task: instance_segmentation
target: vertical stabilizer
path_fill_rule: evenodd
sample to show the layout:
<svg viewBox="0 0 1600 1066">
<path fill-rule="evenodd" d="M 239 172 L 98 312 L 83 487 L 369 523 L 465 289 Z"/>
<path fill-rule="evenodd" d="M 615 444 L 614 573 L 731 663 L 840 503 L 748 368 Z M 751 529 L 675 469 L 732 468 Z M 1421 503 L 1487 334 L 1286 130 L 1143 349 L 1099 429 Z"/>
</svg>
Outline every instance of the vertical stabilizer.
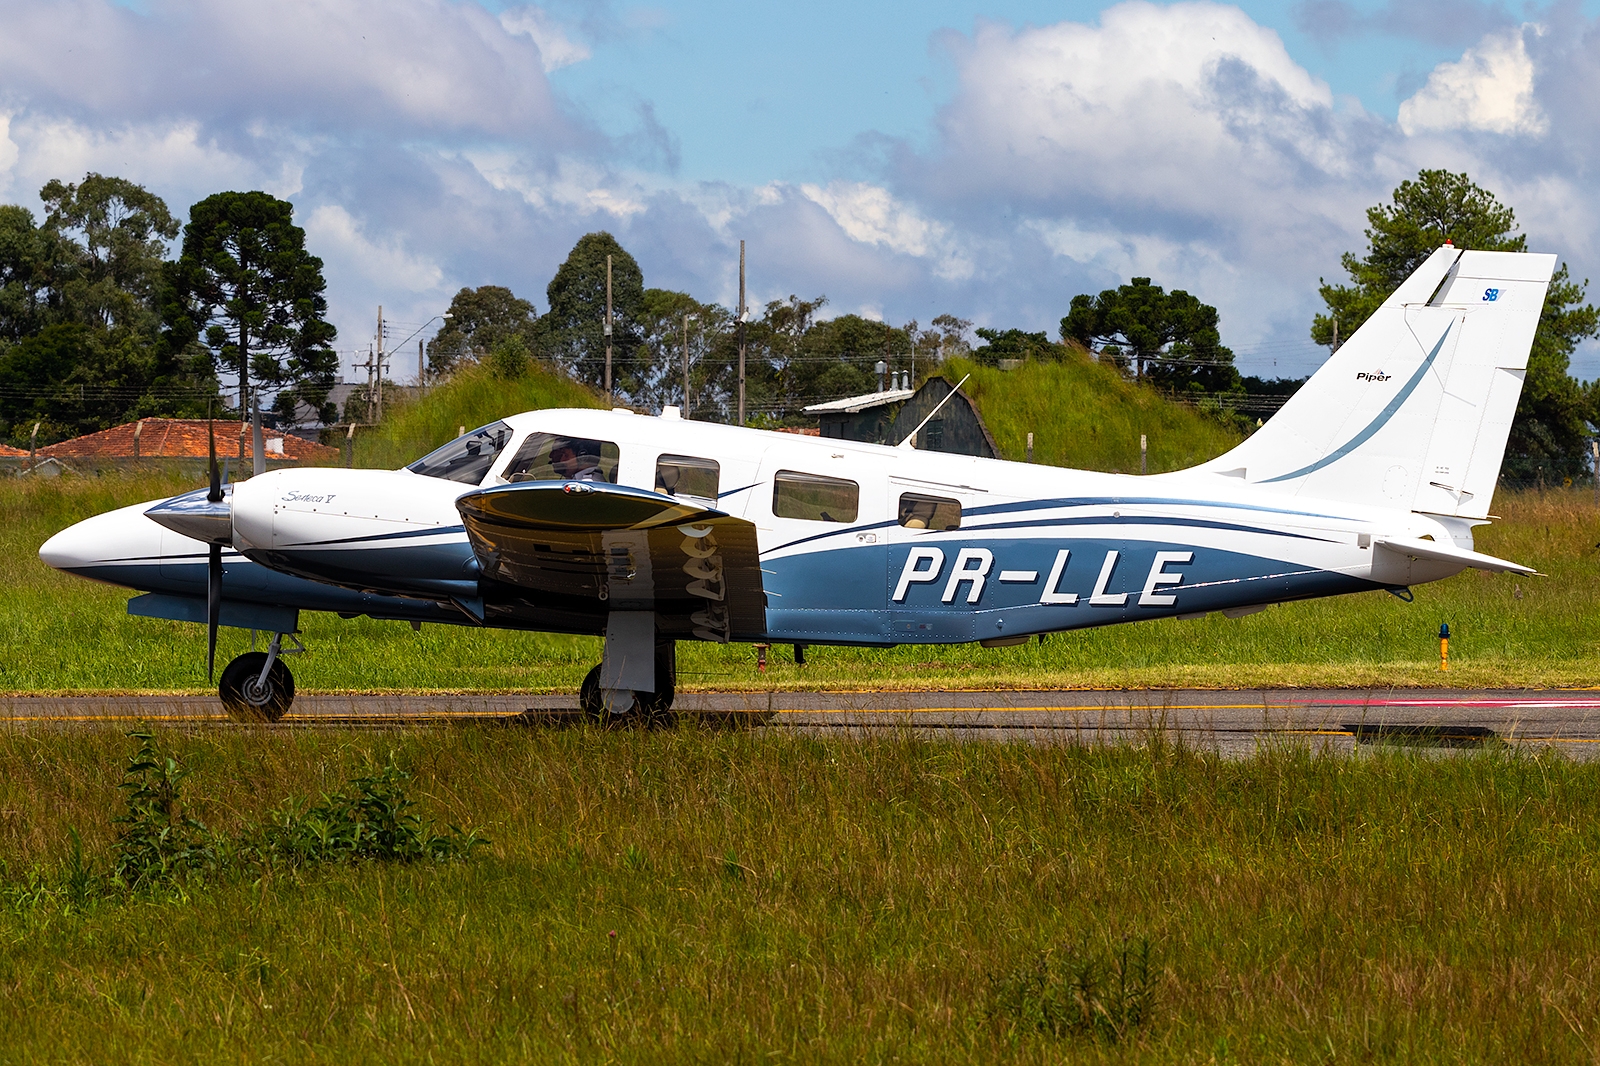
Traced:
<svg viewBox="0 0 1600 1066">
<path fill-rule="evenodd" d="M 1436 250 L 1262 428 L 1237 448 L 1199 468 L 1288 494 L 1399 507 L 1436 514 L 1480 519 L 1487 515 L 1548 284 L 1556 263 L 1555 255 L 1458 250 L 1448 245 Z"/>
</svg>

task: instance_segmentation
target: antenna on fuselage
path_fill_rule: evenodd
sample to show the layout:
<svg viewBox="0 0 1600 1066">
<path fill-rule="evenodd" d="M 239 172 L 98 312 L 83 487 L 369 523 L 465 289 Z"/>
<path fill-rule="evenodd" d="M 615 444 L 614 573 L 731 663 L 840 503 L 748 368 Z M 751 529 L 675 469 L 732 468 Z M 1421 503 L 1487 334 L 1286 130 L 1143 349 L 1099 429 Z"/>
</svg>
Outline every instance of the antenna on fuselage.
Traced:
<svg viewBox="0 0 1600 1066">
<path fill-rule="evenodd" d="M 951 391 L 933 409 L 912 432 L 899 443 L 898 447 L 914 450 L 917 435 L 949 400 L 955 395 L 970 377 L 970 373 L 963 377 Z"/>
</svg>

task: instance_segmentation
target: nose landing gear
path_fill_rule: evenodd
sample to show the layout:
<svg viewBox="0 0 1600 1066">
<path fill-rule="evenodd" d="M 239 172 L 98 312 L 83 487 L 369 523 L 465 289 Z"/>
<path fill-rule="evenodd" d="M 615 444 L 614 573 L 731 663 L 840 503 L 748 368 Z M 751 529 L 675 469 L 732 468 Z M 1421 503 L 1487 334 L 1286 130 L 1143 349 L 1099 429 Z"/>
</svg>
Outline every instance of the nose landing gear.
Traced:
<svg viewBox="0 0 1600 1066">
<path fill-rule="evenodd" d="M 265 652 L 248 652 L 233 659 L 221 673 L 219 695 L 230 718 L 238 722 L 258 723 L 279 721 L 292 705 L 295 690 L 293 676 L 279 655 L 303 652 L 304 648 L 294 634 L 276 633 Z M 290 649 L 284 650 L 281 643 L 286 635 L 293 644 Z"/>
</svg>

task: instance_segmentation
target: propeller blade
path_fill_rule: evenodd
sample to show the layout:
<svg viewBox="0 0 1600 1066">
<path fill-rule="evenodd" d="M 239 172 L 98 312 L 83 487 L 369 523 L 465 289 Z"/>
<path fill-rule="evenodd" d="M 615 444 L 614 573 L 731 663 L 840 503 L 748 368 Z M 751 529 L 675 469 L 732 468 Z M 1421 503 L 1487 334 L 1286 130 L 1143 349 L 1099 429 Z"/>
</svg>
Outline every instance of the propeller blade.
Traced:
<svg viewBox="0 0 1600 1066">
<path fill-rule="evenodd" d="M 212 543 L 209 547 L 207 586 L 208 668 L 208 680 L 214 680 L 214 667 L 222 597 L 222 582 L 223 574 L 221 544 Z"/>
<path fill-rule="evenodd" d="M 209 406 L 208 409 L 209 484 L 208 501 L 214 503 L 219 502 L 223 499 L 220 470 L 217 459 L 214 422 L 209 416 Z"/>
<path fill-rule="evenodd" d="M 259 401 L 253 398 L 252 403 L 252 424 L 253 475 L 259 476 L 266 471 L 266 462 L 264 444 L 264 438 Z"/>
</svg>

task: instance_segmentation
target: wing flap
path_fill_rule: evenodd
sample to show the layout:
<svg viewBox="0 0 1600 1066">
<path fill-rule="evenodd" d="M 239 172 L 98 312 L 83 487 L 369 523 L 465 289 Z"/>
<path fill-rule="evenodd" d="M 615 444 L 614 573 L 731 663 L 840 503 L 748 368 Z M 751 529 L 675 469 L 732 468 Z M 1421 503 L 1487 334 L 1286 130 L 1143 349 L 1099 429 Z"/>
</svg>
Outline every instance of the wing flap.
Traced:
<svg viewBox="0 0 1600 1066">
<path fill-rule="evenodd" d="M 652 611 L 658 615 L 663 633 L 719 641 L 757 639 L 766 631 L 765 602 L 755 527 L 749 522 L 691 501 L 617 485 L 575 482 L 528 482 L 468 493 L 456 503 L 483 574 L 487 578 L 563 601 L 596 614 L 614 611 Z"/>
</svg>

